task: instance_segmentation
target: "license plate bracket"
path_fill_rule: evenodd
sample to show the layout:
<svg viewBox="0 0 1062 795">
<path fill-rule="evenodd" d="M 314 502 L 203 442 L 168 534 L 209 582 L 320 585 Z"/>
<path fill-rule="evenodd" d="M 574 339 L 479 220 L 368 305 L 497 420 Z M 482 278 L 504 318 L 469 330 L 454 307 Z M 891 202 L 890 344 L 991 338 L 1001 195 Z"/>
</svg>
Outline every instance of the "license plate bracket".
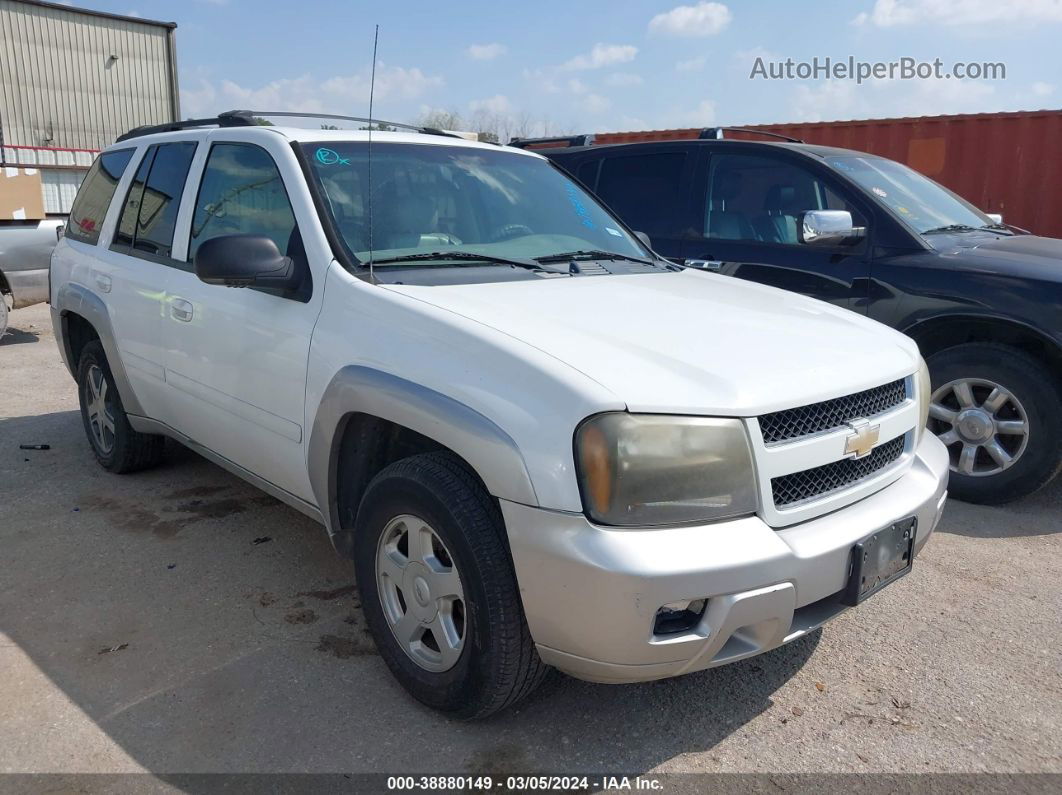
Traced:
<svg viewBox="0 0 1062 795">
<path fill-rule="evenodd" d="M 855 606 L 909 572 L 912 568 L 917 522 L 913 517 L 896 522 L 855 544 L 851 554 L 851 570 L 847 584 L 842 596 L 842 603 Z"/>
</svg>

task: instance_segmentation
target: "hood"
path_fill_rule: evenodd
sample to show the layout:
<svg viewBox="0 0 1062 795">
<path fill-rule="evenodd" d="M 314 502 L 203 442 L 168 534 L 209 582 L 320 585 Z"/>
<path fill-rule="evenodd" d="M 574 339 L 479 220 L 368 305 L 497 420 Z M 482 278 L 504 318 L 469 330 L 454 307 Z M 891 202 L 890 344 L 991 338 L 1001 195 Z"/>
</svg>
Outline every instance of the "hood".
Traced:
<svg viewBox="0 0 1062 795">
<path fill-rule="evenodd" d="M 942 235 L 939 240 L 931 240 L 934 247 L 944 255 L 969 263 L 980 269 L 996 270 L 1007 275 L 1014 275 L 1051 281 L 1062 281 L 1062 240 L 1032 235 L 1000 235 L 988 233 L 966 233 L 951 235 Z"/>
<path fill-rule="evenodd" d="M 459 314 L 544 351 L 608 389 L 632 411 L 750 416 L 848 394 L 912 374 L 917 368 L 917 348 L 912 341 L 885 326 L 845 310 L 795 294 L 716 274 L 685 271 L 650 274 L 595 276 L 447 286 L 389 286 L 385 288 Z"/>
</svg>

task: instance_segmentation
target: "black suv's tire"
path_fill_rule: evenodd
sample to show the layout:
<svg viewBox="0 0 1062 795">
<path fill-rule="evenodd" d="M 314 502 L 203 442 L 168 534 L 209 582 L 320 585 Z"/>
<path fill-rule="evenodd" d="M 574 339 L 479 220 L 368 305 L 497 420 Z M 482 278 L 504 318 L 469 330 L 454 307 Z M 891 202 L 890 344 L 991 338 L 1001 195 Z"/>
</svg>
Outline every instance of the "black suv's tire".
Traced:
<svg viewBox="0 0 1062 795">
<path fill-rule="evenodd" d="M 354 545 L 355 570 L 367 623 L 383 659 L 399 682 L 420 702 L 458 718 L 482 718 L 511 705 L 528 695 L 542 680 L 549 669 L 539 658 L 525 621 L 513 566 L 506 545 L 504 524 L 496 503 L 462 462 L 447 452 L 416 455 L 389 465 L 369 484 L 357 514 Z M 435 633 L 451 632 L 454 639 L 459 629 L 460 641 L 449 644 L 445 656 Z M 435 578 L 448 576 L 456 572 L 460 599 L 442 597 L 456 588 L 454 579 L 438 585 Z M 416 555 L 414 533 L 425 553 Z M 427 557 L 428 566 L 417 569 Z"/>
<path fill-rule="evenodd" d="M 164 446 L 164 437 L 136 432 L 129 423 L 102 346 L 97 339 L 85 344 L 78 364 L 77 381 L 82 418 L 87 437 L 99 464 L 112 473 L 129 473 L 154 466 L 161 460 Z"/>
<path fill-rule="evenodd" d="M 1062 403 L 1058 383 L 1052 373 L 1039 362 L 1019 349 L 997 343 L 968 343 L 940 351 L 927 358 L 933 389 L 929 428 L 948 445 L 952 463 L 949 493 L 962 501 L 984 504 L 1001 504 L 1028 495 L 1047 484 L 1062 468 Z M 962 383 L 970 388 L 966 402 L 974 409 L 967 414 L 968 423 L 964 426 L 959 416 L 943 420 L 939 407 L 954 411 L 963 410 Z M 997 428 L 1010 427 L 1007 433 L 995 433 L 979 444 L 991 430 L 981 431 L 989 421 Z M 973 458 L 963 462 L 960 455 L 971 446 L 975 447 Z M 997 458 L 1000 449 L 1013 460 L 1003 466 Z M 994 439 L 999 445 L 993 456 L 990 448 Z M 1024 434 L 1014 432 L 1022 423 L 1026 429 Z"/>
</svg>

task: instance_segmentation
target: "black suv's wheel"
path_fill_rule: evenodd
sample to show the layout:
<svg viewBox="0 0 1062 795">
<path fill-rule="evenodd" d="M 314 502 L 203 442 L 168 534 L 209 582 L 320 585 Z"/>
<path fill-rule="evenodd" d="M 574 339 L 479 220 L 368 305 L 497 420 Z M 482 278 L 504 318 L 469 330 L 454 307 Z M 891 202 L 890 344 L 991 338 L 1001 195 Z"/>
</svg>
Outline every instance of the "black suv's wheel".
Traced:
<svg viewBox="0 0 1062 795">
<path fill-rule="evenodd" d="M 496 505 L 471 472 L 449 453 L 428 453 L 394 462 L 372 480 L 359 507 L 354 545 L 356 575 L 368 625 L 385 663 L 403 686 L 422 703 L 461 718 L 481 718 L 504 708 L 526 696 L 540 683 L 548 669 L 538 657 L 522 611 L 515 575 L 504 539 L 504 524 Z"/>
<path fill-rule="evenodd" d="M 990 343 L 969 343 L 940 351 L 927 359 L 933 387 L 928 427 L 948 446 L 951 459 L 950 493 L 960 500 L 984 504 L 999 504 L 1025 496 L 1047 484 L 1062 467 L 1062 402 L 1053 375 L 1032 357 L 1010 346 Z"/>
<path fill-rule="evenodd" d="M 97 460 L 106 469 L 115 473 L 127 473 L 147 468 L 158 463 L 163 453 L 164 439 L 159 436 L 140 433 L 131 428 L 123 407 L 101 344 L 94 340 L 85 345 L 78 366 L 77 379 L 82 417 L 86 433 Z"/>
</svg>

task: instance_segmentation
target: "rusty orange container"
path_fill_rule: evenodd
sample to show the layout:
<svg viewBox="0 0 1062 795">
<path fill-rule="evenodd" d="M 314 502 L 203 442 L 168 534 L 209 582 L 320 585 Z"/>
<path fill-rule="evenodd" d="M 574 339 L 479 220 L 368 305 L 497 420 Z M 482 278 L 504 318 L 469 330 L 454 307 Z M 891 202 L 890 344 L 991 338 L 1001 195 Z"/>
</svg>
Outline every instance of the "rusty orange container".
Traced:
<svg viewBox="0 0 1062 795">
<path fill-rule="evenodd" d="M 1040 235 L 1062 238 L 1062 110 L 1037 111 L 808 123 L 756 125 L 752 129 L 782 134 L 814 144 L 834 146 L 872 153 L 902 162 L 946 186 L 986 212 L 1002 214 L 1005 221 Z M 700 128 L 599 134 L 594 136 L 594 144 L 605 144 L 697 138 Z M 723 133 L 728 138 L 744 138 L 740 133 Z"/>
</svg>

